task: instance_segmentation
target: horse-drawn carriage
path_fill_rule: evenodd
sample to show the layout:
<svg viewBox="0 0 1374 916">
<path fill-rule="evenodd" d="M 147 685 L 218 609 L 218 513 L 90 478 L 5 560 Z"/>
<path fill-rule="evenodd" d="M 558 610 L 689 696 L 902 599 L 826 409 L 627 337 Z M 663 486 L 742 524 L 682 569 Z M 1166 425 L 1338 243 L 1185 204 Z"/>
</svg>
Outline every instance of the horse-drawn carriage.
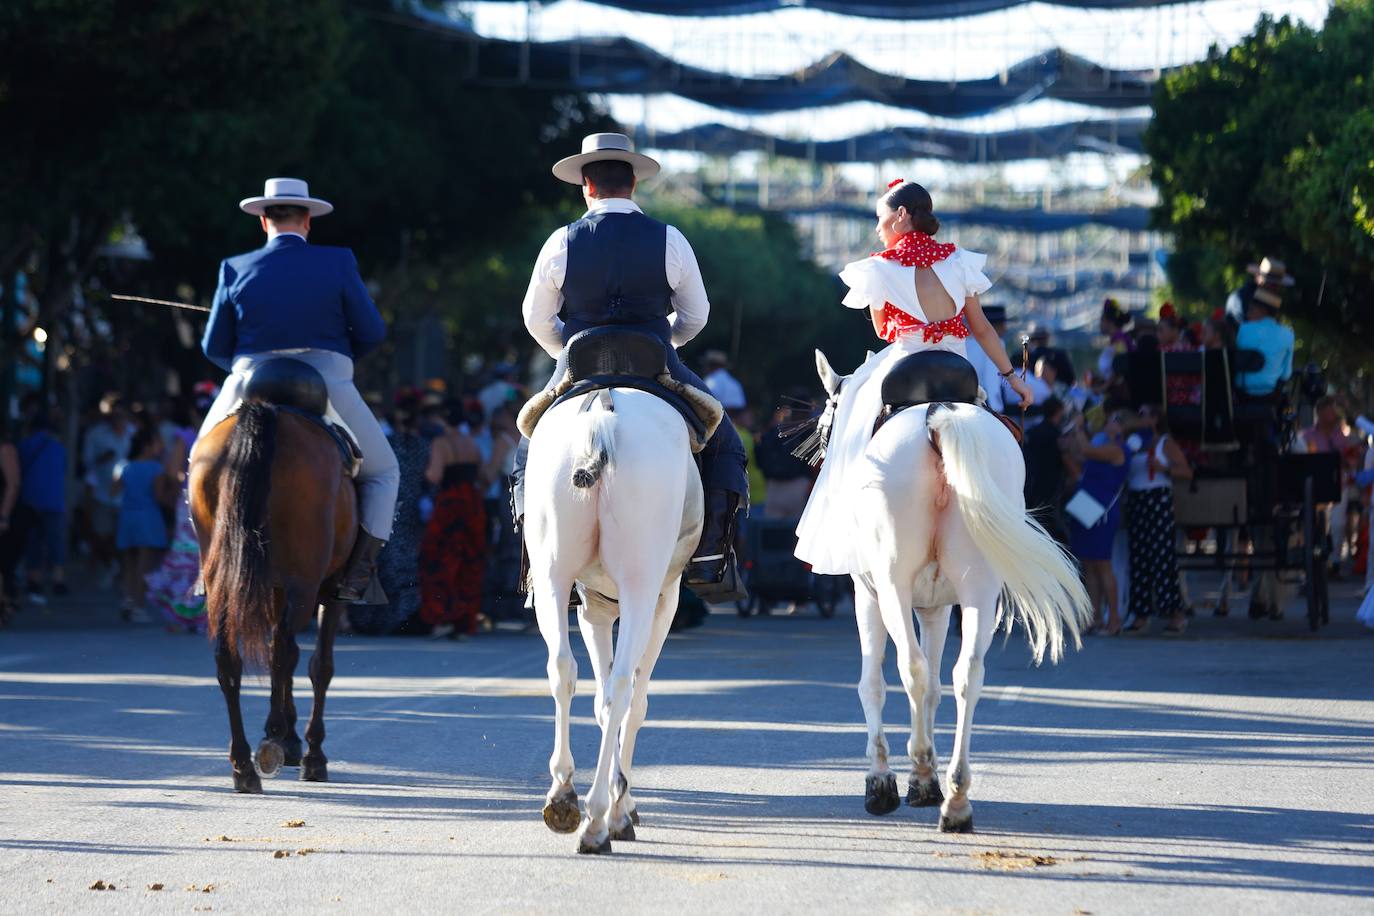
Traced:
<svg viewBox="0 0 1374 916">
<path fill-rule="evenodd" d="M 1299 378 L 1269 397 L 1251 398 L 1236 390 L 1236 374 L 1263 369 L 1265 357 L 1259 351 L 1218 349 L 1199 352 L 1164 352 L 1148 348 L 1116 357 L 1114 367 L 1134 404 L 1162 403 L 1171 434 L 1199 458 L 1194 479 L 1175 488 L 1176 523 L 1187 532 L 1212 531 L 1212 538 L 1192 538 L 1193 550 L 1183 546 L 1179 553 L 1180 569 L 1231 572 L 1273 573 L 1281 583 L 1304 583 L 1310 628 L 1314 630 L 1329 620 L 1325 505 L 1340 500 L 1340 465 L 1338 455 L 1294 452 Z"/>
<path fill-rule="evenodd" d="M 747 617 L 753 614 L 767 615 L 777 605 L 814 603 L 820 616 L 827 619 L 833 618 L 838 602 L 850 588 L 849 577 L 824 576 L 812 572 L 809 566 L 795 557 L 797 518 L 749 518 L 744 530 L 743 573 L 748 596 L 736 603 L 739 616 Z"/>
</svg>

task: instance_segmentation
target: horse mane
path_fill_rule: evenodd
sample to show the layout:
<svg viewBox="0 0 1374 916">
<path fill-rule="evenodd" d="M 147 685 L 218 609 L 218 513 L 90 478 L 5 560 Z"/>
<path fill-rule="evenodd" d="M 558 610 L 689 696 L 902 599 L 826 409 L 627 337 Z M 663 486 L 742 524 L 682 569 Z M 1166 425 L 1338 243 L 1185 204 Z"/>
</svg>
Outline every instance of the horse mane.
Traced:
<svg viewBox="0 0 1374 916">
<path fill-rule="evenodd" d="M 266 666 L 273 625 L 273 601 L 270 566 L 267 508 L 278 421 L 277 411 L 272 406 L 248 401 L 240 408 L 226 446 L 226 454 L 219 476 L 220 491 L 213 530 L 203 567 L 204 573 L 209 634 L 212 640 L 220 637 L 249 664 Z"/>
</svg>

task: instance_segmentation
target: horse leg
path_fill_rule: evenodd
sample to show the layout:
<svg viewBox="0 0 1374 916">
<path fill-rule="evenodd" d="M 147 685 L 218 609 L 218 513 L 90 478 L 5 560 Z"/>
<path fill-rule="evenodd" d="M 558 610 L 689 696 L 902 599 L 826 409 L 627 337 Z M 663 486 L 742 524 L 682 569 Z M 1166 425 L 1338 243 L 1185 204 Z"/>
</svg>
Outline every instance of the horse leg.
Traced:
<svg viewBox="0 0 1374 916">
<path fill-rule="evenodd" d="M 912 748 L 912 767 L 907 798 L 907 803 L 918 808 L 939 805 L 945 799 L 939 785 L 937 755 L 933 743 L 936 713 L 941 698 L 940 667 L 948 631 L 951 606 L 945 605 L 941 607 L 919 609 L 918 615 L 921 649 L 926 659 L 928 680 L 925 701 L 925 732 L 930 738 L 930 744 L 925 748 Z"/>
<path fill-rule="evenodd" d="M 868 734 L 866 753 L 869 759 L 869 771 L 866 777 L 865 794 L 865 809 L 872 815 L 886 815 L 901 805 L 896 780 L 889 767 L 889 748 L 883 731 L 882 716 L 887 688 L 883 672 L 887 636 L 879 610 L 877 596 L 867 577 L 853 576 L 855 588 L 855 608 L 861 651 L 861 672 L 858 691 L 866 722 Z"/>
<path fill-rule="evenodd" d="M 340 617 L 344 609 L 344 604 L 334 601 L 325 604 L 320 617 L 316 646 L 309 664 L 309 673 L 313 691 L 313 700 L 310 716 L 305 733 L 307 751 L 301 762 L 300 778 L 304 781 L 328 782 L 327 759 L 321 747 L 325 738 L 324 712 L 326 695 L 334 673 L 333 649 Z"/>
<path fill-rule="evenodd" d="M 987 576 L 970 578 L 959 586 L 958 595 L 962 610 L 962 628 L 960 654 L 953 673 L 957 707 L 957 723 L 954 751 L 948 772 L 949 796 L 942 806 L 939 827 L 944 832 L 973 832 L 972 808 L 968 795 L 972 780 L 969 756 L 973 716 L 984 681 L 984 659 L 994 633 L 997 603 L 1002 583 L 987 581 Z"/>
<path fill-rule="evenodd" d="M 613 657 L 613 621 L 606 620 L 595 622 L 587 618 L 587 606 L 585 602 L 578 609 L 578 625 L 592 664 L 596 687 L 594 710 L 599 726 L 605 727 L 607 723 L 601 721 L 606 685 L 609 678 Z"/>
<path fill-rule="evenodd" d="M 269 714 L 265 724 L 264 737 L 258 748 L 257 761 L 259 772 L 266 777 L 274 777 L 288 758 L 288 733 L 294 731 L 287 709 L 291 701 L 291 683 L 300 654 L 292 626 L 295 603 L 294 590 L 288 590 L 277 599 L 276 616 L 277 623 L 273 631 L 271 650 L 271 682 Z"/>
<path fill-rule="evenodd" d="M 578 853 L 607 853 L 611 851 L 608 821 L 611 803 L 611 766 L 617 751 L 619 726 L 625 719 L 630 707 L 635 678 L 654 633 L 653 609 L 658 606 L 658 587 L 636 582 L 621 585 L 619 598 L 621 610 L 619 634 L 604 704 L 604 713 L 598 713 L 598 720 L 604 723 L 596 770 L 586 803 L 586 816 L 579 841 Z"/>
<path fill-rule="evenodd" d="M 550 762 L 552 782 L 542 814 L 545 824 L 557 833 L 572 833 L 577 829 L 580 819 L 577 796 L 573 786 L 574 764 L 570 746 L 570 711 L 577 680 L 577 664 L 572 652 L 568 625 L 567 604 L 572 585 L 571 576 L 550 570 L 540 570 L 534 582 L 536 616 L 549 653 L 547 673 L 555 706 L 555 740 Z"/>
<path fill-rule="evenodd" d="M 254 767 L 248 742 L 244 730 L 240 702 L 242 660 L 229 644 L 222 634 L 215 642 L 215 655 L 218 680 L 226 702 L 231 732 L 230 756 L 235 792 L 260 794 L 263 790 L 261 780 Z"/>
<path fill-rule="evenodd" d="M 875 579 L 879 610 L 887 630 L 892 635 L 896 648 L 899 675 L 908 696 L 912 726 L 908 747 L 908 752 L 913 761 L 913 775 L 916 771 L 915 762 L 934 757 L 925 703 L 929 684 L 928 667 L 923 649 L 917 641 L 911 606 L 912 594 L 911 577 L 892 570 L 882 579 Z"/>
<path fill-rule="evenodd" d="M 633 693 L 628 713 L 620 728 L 619 754 L 613 759 L 611 780 L 614 791 L 610 819 L 610 839 L 615 840 L 635 840 L 634 826 L 639 823 L 637 808 L 631 793 L 630 776 L 637 735 L 646 718 L 648 705 L 647 690 L 653 671 L 667 637 L 677 609 L 680 582 L 676 581 L 666 587 L 656 608 L 649 644 L 634 676 Z"/>
</svg>

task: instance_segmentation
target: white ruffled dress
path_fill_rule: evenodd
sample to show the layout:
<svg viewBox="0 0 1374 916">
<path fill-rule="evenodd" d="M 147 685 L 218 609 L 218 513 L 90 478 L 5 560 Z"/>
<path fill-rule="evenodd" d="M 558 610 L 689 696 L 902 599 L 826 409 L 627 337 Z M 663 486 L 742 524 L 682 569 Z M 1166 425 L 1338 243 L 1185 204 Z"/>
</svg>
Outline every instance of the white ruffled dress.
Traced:
<svg viewBox="0 0 1374 916">
<path fill-rule="evenodd" d="M 856 525 L 850 488 L 855 485 L 874 424 L 882 409 L 881 389 L 884 376 L 906 355 L 937 348 L 966 356 L 965 340 L 948 334 L 936 342 L 926 342 L 920 328 L 915 328 L 866 360 L 844 383 L 842 387 L 823 467 L 797 529 L 798 541 L 796 556 L 811 565 L 815 573 L 835 575 L 860 574 L 867 570 L 868 558 L 860 556 L 854 546 Z M 876 256 L 848 264 L 839 275 L 850 289 L 843 301 L 845 307 L 882 309 L 887 302 L 923 322 L 928 322 L 916 295 L 915 268 Z M 982 271 L 987 256 L 957 248 L 954 254 L 931 268 L 961 312 L 965 298 L 985 292 L 992 284 Z"/>
</svg>

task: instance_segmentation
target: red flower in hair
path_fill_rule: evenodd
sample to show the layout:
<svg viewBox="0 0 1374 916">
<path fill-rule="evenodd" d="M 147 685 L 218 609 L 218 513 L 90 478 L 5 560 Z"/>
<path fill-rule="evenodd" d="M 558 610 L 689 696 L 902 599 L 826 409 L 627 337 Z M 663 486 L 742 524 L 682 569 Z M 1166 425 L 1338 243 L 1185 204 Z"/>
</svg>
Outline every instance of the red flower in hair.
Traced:
<svg viewBox="0 0 1374 916">
<path fill-rule="evenodd" d="M 1161 308 L 1159 316 L 1162 319 L 1176 320 L 1178 316 L 1176 310 L 1171 302 L 1165 302 Z"/>
<path fill-rule="evenodd" d="M 901 178 L 888 182 L 887 188 L 890 189 L 899 185 L 905 183 L 906 179 Z"/>
<path fill-rule="evenodd" d="M 1218 322 L 1224 320 L 1225 316 L 1225 310 L 1222 308 L 1216 308 L 1211 316 L 1211 320 Z"/>
</svg>

